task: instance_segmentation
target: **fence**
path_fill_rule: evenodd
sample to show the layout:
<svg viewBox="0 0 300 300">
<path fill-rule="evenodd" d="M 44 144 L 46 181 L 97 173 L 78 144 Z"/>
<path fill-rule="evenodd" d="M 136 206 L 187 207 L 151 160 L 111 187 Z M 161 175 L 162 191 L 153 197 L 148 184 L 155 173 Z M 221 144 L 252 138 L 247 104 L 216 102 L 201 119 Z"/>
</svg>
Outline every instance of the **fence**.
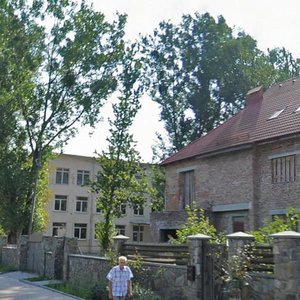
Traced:
<svg viewBox="0 0 300 300">
<path fill-rule="evenodd" d="M 174 299 L 183 300 L 201 300 L 234 299 L 261 300 L 272 299 L 276 300 L 289 299 L 300 299 L 300 233 L 292 232 L 285 232 L 272 235 L 273 241 L 273 248 L 268 247 L 256 247 L 258 257 L 252 261 L 256 267 L 248 274 L 252 279 L 251 287 L 252 293 L 245 294 L 243 289 L 240 285 L 237 293 L 233 299 L 231 294 L 225 294 L 221 284 L 213 279 L 223 275 L 217 270 L 216 255 L 207 255 L 212 251 L 209 245 L 210 237 L 200 234 L 188 237 L 188 247 L 163 244 L 137 247 L 137 245 L 128 244 L 123 240 L 122 245 L 118 246 L 119 251 L 124 245 L 124 250 L 127 255 L 134 255 L 138 250 L 145 259 L 151 260 L 154 250 L 163 253 L 161 259 L 172 258 L 173 263 L 149 262 L 143 262 L 143 267 L 151 269 L 150 273 L 156 273 L 156 270 L 162 271 L 157 278 L 152 278 L 151 286 L 161 294 L 164 300 Z M 88 280 L 90 283 L 103 279 L 110 267 L 106 258 L 78 255 L 77 240 L 64 238 L 43 237 L 40 242 L 34 242 L 23 236 L 15 247 L 7 247 L 7 237 L 0 237 L 1 263 L 9 265 L 13 264 L 21 270 L 28 270 L 55 278 L 60 278 L 76 282 Z M 252 243 L 253 236 L 242 233 L 236 233 L 228 236 L 228 261 L 230 274 L 230 262 L 239 252 L 244 247 Z M 186 265 L 176 265 L 176 260 L 182 261 L 187 258 L 186 248 L 188 251 L 188 261 Z M 34 249 L 38 251 L 37 256 L 34 255 Z M 172 248 L 175 252 L 170 254 Z M 213 260 L 208 261 L 209 256 Z M 270 270 L 274 269 L 274 275 Z M 214 274 L 214 270 L 220 273 Z"/>
<path fill-rule="evenodd" d="M 122 250 L 122 254 L 127 256 L 130 259 L 134 259 L 138 257 L 144 262 L 149 262 L 165 264 L 188 265 L 189 252 L 188 245 L 176 245 L 160 243 L 161 244 L 145 243 L 124 243 Z"/>
</svg>

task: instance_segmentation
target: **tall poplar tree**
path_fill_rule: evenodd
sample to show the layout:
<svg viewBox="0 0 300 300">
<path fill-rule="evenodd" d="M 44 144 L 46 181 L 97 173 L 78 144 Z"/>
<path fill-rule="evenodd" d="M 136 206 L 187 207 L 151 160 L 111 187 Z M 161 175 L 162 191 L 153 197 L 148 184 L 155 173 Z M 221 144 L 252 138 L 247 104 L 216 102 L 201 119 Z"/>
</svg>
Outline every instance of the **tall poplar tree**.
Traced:
<svg viewBox="0 0 300 300">
<path fill-rule="evenodd" d="M 95 181 L 91 182 L 92 191 L 98 194 L 97 203 L 97 207 L 101 209 L 103 220 L 98 224 L 96 233 L 103 251 L 107 252 L 111 245 L 111 239 L 114 232 L 114 219 L 122 216 L 121 205 L 127 205 L 132 208 L 135 205 L 143 205 L 148 188 L 147 180 L 143 169 L 140 163 L 140 156 L 138 152 L 135 148 L 135 143 L 133 136 L 130 132 L 130 128 L 141 105 L 139 99 L 142 93 L 142 84 L 137 80 L 141 78 L 141 64 L 139 60 L 132 59 L 133 55 L 136 51 L 133 45 L 131 49 L 127 48 L 127 53 L 124 57 L 122 71 L 118 79 L 121 84 L 117 101 L 113 105 L 114 119 L 109 119 L 110 127 L 110 133 L 107 139 L 108 143 L 108 147 L 107 151 L 102 151 L 97 160 L 101 168 Z"/>
</svg>

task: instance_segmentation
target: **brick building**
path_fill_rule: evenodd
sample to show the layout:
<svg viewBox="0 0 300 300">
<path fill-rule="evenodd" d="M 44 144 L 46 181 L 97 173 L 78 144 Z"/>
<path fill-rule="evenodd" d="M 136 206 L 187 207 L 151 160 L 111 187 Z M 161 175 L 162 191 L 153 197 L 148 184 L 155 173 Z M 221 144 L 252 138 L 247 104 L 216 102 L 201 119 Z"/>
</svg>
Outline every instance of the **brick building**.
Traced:
<svg viewBox="0 0 300 300">
<path fill-rule="evenodd" d="M 219 231 L 229 232 L 255 230 L 263 225 L 266 219 L 270 219 L 274 216 L 284 214 L 289 206 L 300 209 L 300 85 L 300 76 L 275 85 L 264 91 L 261 86 L 248 92 L 244 109 L 221 125 L 195 141 L 162 162 L 166 172 L 166 196 L 165 211 L 161 213 L 152 213 L 150 220 L 155 241 L 165 241 L 168 234 L 174 234 L 175 230 L 180 228 L 186 217 L 184 211 L 185 205 L 195 202 L 197 207 L 204 208 Z"/>
</svg>

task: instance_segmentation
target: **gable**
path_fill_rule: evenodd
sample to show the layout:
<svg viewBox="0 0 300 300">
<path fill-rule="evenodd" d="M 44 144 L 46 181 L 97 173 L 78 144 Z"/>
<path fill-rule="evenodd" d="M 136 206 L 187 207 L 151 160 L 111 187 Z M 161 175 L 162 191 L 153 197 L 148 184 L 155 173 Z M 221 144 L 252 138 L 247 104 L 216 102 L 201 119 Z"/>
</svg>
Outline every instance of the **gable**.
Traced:
<svg viewBox="0 0 300 300">
<path fill-rule="evenodd" d="M 261 87 L 251 90 L 247 95 L 245 108 L 219 126 L 200 138 L 196 140 L 162 162 L 163 165 L 198 156 L 207 155 L 220 151 L 231 151 L 235 148 L 240 147 L 250 147 L 253 143 L 266 141 L 300 133 L 300 110 L 296 111 L 300 106 L 300 77 L 297 77 L 271 87 L 264 92 Z"/>
</svg>

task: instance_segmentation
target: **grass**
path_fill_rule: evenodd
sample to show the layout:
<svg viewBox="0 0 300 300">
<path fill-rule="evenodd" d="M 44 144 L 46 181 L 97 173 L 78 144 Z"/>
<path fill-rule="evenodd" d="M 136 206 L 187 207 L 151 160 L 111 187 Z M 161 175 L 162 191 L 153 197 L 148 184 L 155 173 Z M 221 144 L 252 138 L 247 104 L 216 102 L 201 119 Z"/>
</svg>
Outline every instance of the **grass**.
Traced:
<svg viewBox="0 0 300 300">
<path fill-rule="evenodd" d="M 47 287 L 60 291 L 64 293 L 68 294 L 85 299 L 89 299 L 89 289 L 87 286 L 80 284 L 74 284 L 67 282 L 63 282 L 65 283 L 58 283 L 48 284 Z"/>
<path fill-rule="evenodd" d="M 35 277 L 28 278 L 24 279 L 31 282 L 44 281 L 42 280 L 47 280 L 51 279 L 46 276 L 41 276 L 43 275 Z"/>
<path fill-rule="evenodd" d="M 0 264 L 0 273 L 5 273 L 10 272 L 17 271 L 17 268 L 14 266 L 4 265 Z"/>
</svg>

